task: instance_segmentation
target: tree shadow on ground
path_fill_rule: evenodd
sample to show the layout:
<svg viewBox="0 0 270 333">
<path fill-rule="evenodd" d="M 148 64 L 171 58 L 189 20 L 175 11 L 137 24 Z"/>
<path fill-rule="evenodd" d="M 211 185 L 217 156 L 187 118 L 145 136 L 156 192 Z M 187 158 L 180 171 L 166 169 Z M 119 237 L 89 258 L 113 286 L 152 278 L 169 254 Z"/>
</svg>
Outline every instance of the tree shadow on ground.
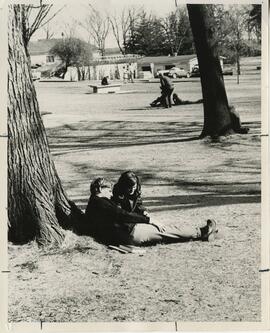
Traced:
<svg viewBox="0 0 270 333">
<path fill-rule="evenodd" d="M 207 207 L 216 206 L 235 205 L 244 204 L 261 203 L 261 197 L 259 193 L 255 194 L 240 195 L 238 194 L 226 194 L 222 195 L 217 193 L 203 193 L 203 192 L 199 194 L 178 195 L 172 196 L 159 196 L 149 197 L 147 196 L 143 197 L 143 202 L 145 206 L 150 212 L 154 212 L 176 210 L 184 210 Z M 81 197 L 76 199 L 77 206 L 81 209 L 85 209 L 88 201 L 85 197 Z"/>
<path fill-rule="evenodd" d="M 230 195 L 226 194 L 226 195 L 213 194 L 201 193 L 203 194 L 187 195 L 181 195 L 165 197 L 145 197 L 144 203 L 149 210 L 153 212 L 161 211 L 180 210 L 184 210 L 198 208 L 214 206 L 234 205 L 252 203 L 260 203 L 261 198 L 260 195 L 240 195 L 236 194 Z"/>
<path fill-rule="evenodd" d="M 215 163 L 211 168 L 198 169 L 195 164 L 193 171 L 181 167 L 164 170 L 164 166 L 152 165 L 150 169 L 134 169 L 141 179 L 143 186 L 157 187 L 167 187 L 169 194 L 176 193 L 176 197 L 169 195 L 153 197 L 145 197 L 146 204 L 152 211 L 176 209 L 185 209 L 210 206 L 260 202 L 260 183 L 259 179 L 260 169 L 260 164 L 258 160 L 251 161 L 245 154 L 240 160 L 235 157 L 249 149 L 254 149 L 259 145 L 260 136 L 254 133 L 243 136 L 235 135 L 221 142 L 214 143 L 202 141 L 202 149 L 206 145 L 222 152 L 235 152 L 229 155 L 219 163 Z M 158 144 L 178 143 L 198 140 L 202 124 L 198 122 L 136 122 L 114 121 L 101 121 L 97 122 L 81 122 L 68 126 L 66 125 L 48 130 L 51 149 L 54 155 L 60 155 L 77 151 L 98 149 L 99 150 L 113 148 L 140 146 L 144 146 Z M 99 174 L 116 180 L 124 170 L 120 167 L 114 168 L 91 166 L 91 161 L 79 163 L 77 160 L 73 166 L 82 181 L 87 173 L 89 183 L 91 178 Z M 88 199 L 87 195 L 78 195 L 74 200 L 81 208 L 85 208 Z M 70 181 L 64 186 L 72 192 L 77 193 L 78 182 Z M 254 130 L 259 130 L 259 121 L 251 124 Z M 230 174 L 229 179 L 226 179 L 226 173 Z M 193 193 L 186 196 L 186 192 Z M 179 195 L 179 191 L 185 193 Z M 242 174 L 242 178 L 238 178 Z"/>
<path fill-rule="evenodd" d="M 144 110 L 153 110 L 154 108 L 150 106 L 145 106 L 147 107 L 143 107 L 139 108 L 141 107 L 127 108 L 121 108 L 122 111 L 129 111 Z M 167 110 L 166 108 L 162 107 L 158 107 L 155 109 L 162 109 Z"/>
<path fill-rule="evenodd" d="M 201 124 L 197 122 L 179 122 L 161 123 L 154 123 L 156 124 L 141 122 L 114 122 L 103 121 L 99 122 L 90 122 L 86 124 L 80 123 L 75 124 L 71 127 L 66 125 L 54 128 L 48 129 L 47 134 L 51 150 L 56 155 L 62 154 L 61 149 L 70 152 L 73 150 L 105 149 L 117 147 L 139 146 L 146 145 L 192 141 L 199 139 Z"/>
<path fill-rule="evenodd" d="M 167 187 L 170 193 L 179 193 L 179 190 L 186 192 L 192 192 L 192 194 L 188 194 L 156 196 L 143 196 L 143 200 L 146 207 L 152 212 L 189 209 L 217 206 L 258 203 L 262 202 L 261 201 L 260 181 L 222 181 L 204 180 L 192 181 L 182 178 L 183 171 L 179 176 L 182 179 L 170 179 L 148 171 L 149 170 L 136 170 L 133 171 L 138 175 L 142 182 L 143 187 L 160 188 Z M 95 169 L 93 173 L 107 176 L 109 180 L 111 175 L 116 175 L 116 179 L 125 170 L 109 168 L 104 169 L 100 168 L 99 170 Z M 76 202 L 81 209 L 85 209 L 88 199 L 87 195 L 76 197 Z M 90 165 L 80 167 L 80 173 L 85 173 Z M 204 173 L 207 178 L 208 174 L 206 170 Z M 246 170 L 247 175 L 251 170 Z M 236 175 L 239 170 L 235 169 Z M 256 164 L 252 167 L 256 168 Z M 200 175 L 204 174 L 201 171 Z"/>
<path fill-rule="evenodd" d="M 198 122 L 142 122 L 108 121 L 100 121 L 98 122 L 81 122 L 71 125 L 73 126 L 65 125 L 48 129 L 47 132 L 51 151 L 58 155 L 62 154 L 61 150 L 65 149 L 65 153 L 74 150 L 105 149 L 117 147 L 139 146 L 146 145 L 169 143 L 185 142 L 198 140 L 202 127 L 202 123 Z M 259 122 L 255 122 L 251 124 L 247 123 L 252 130 L 252 134 L 247 134 L 245 137 L 251 137 L 251 140 L 241 140 L 241 146 L 252 146 L 256 144 L 260 141 L 259 130 Z M 226 140 L 216 143 L 209 142 L 213 148 L 227 150 L 234 146 L 239 146 L 240 140 L 244 136 L 235 135 L 233 139 Z"/>
</svg>

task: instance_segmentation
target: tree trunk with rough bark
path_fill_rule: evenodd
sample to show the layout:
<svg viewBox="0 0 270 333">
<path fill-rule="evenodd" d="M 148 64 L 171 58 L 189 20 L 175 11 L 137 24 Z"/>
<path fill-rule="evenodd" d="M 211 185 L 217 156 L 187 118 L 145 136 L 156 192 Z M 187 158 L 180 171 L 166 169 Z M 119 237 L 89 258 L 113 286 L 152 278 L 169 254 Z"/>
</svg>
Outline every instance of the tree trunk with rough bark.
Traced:
<svg viewBox="0 0 270 333">
<path fill-rule="evenodd" d="M 10 5 L 9 9 L 8 32 L 8 136 L 8 207 L 9 229 L 9 240 L 16 243 L 24 243 L 36 239 L 40 245 L 49 245 L 60 244 L 65 236 L 62 227 L 69 227 L 72 214 L 72 208 L 62 187 L 49 151 L 45 130 L 39 111 L 35 88 L 31 76 L 30 61 L 23 36 L 24 12 L 24 5 Z"/>
<path fill-rule="evenodd" d="M 206 5 L 190 4 L 187 7 L 197 55 L 200 72 L 204 110 L 204 125 L 201 137 L 209 136 L 214 137 L 233 133 L 232 125 L 227 97 L 223 77 L 222 71 L 216 46 L 216 41 L 213 29 L 213 27 L 211 27 L 209 15 Z"/>
</svg>

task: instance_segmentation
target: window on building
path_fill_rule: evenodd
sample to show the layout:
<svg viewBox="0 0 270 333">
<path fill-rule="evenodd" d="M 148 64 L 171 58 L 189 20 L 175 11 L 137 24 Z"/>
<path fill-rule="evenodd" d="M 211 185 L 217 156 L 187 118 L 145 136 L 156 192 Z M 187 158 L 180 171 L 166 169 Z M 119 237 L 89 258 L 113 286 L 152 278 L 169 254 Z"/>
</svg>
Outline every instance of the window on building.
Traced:
<svg viewBox="0 0 270 333">
<path fill-rule="evenodd" d="M 151 73 L 151 66 L 142 66 L 142 71 L 150 71 Z"/>
<path fill-rule="evenodd" d="M 46 63 L 53 63 L 54 61 L 54 56 L 48 55 L 50 56 L 46 56 Z"/>
</svg>

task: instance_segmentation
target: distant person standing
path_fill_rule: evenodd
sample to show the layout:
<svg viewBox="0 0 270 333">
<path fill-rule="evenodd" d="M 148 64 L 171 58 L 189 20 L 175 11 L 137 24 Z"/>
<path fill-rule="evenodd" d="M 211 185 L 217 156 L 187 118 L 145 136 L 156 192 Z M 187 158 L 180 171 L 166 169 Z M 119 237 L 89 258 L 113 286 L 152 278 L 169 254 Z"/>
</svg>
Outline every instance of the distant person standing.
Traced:
<svg viewBox="0 0 270 333">
<path fill-rule="evenodd" d="M 128 81 L 132 83 L 134 83 L 134 72 L 131 64 L 129 64 L 128 71 Z"/>
<path fill-rule="evenodd" d="M 123 80 L 124 84 L 128 83 L 129 73 L 127 68 L 125 67 L 124 66 L 123 76 Z"/>
<path fill-rule="evenodd" d="M 104 76 L 101 82 L 101 85 L 109 85 L 109 84 L 108 80 L 109 76 L 105 76 L 105 78 Z"/>
<path fill-rule="evenodd" d="M 159 74 L 161 87 L 162 95 L 162 99 L 164 100 L 165 106 L 166 108 L 170 108 L 172 107 L 171 96 L 173 92 L 174 88 L 174 84 L 173 83 L 170 79 L 169 77 L 165 76 L 161 73 Z"/>
</svg>

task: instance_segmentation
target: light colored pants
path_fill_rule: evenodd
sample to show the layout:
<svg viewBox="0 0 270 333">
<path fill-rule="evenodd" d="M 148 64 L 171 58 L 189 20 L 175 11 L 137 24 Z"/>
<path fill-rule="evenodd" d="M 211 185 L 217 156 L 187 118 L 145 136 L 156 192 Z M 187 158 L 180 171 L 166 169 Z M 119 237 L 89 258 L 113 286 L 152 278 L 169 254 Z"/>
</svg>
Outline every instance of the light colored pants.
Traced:
<svg viewBox="0 0 270 333">
<path fill-rule="evenodd" d="M 187 226 L 169 226 L 164 228 L 167 229 L 163 232 L 160 232 L 156 227 L 150 224 L 136 224 L 130 235 L 130 243 L 133 245 L 148 245 L 160 243 L 164 243 L 183 242 L 191 240 L 196 240 L 200 239 L 201 235 L 200 228 L 196 228 Z"/>
</svg>

